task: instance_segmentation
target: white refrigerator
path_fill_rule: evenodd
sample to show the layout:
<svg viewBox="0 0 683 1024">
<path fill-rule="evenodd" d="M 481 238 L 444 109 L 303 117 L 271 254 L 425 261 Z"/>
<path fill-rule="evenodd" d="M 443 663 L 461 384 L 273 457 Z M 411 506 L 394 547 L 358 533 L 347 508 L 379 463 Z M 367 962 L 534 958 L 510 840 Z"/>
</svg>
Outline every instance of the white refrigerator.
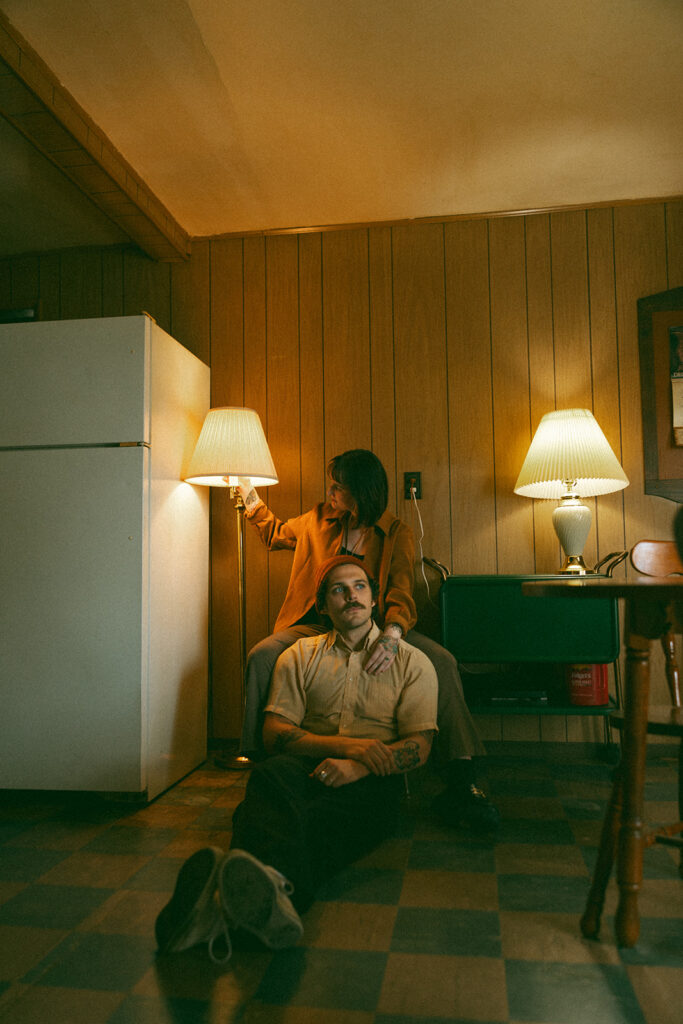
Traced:
<svg viewBox="0 0 683 1024">
<path fill-rule="evenodd" d="M 209 523 L 208 490 L 181 482 L 209 404 L 209 368 L 145 315 L 126 317 L 0 325 L 0 789 L 77 790 L 139 795 L 150 800 L 205 760 L 207 731 Z"/>
</svg>

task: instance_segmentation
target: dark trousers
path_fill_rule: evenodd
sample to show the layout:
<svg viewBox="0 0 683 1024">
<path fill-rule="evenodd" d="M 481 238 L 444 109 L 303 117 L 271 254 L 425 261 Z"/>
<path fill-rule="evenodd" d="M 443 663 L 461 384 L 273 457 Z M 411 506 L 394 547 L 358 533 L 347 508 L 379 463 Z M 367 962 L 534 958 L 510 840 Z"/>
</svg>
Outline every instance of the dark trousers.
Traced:
<svg viewBox="0 0 683 1024">
<path fill-rule="evenodd" d="M 395 831 L 404 787 L 403 777 L 397 775 L 384 777 L 370 775 L 356 782 L 337 788 L 327 787 L 309 776 L 320 760 L 277 755 L 255 765 L 251 772 L 244 799 L 234 813 L 231 847 L 246 850 L 284 874 L 294 887 L 292 902 L 300 913 L 310 907 L 321 884 L 347 865 L 367 853 Z"/>
</svg>

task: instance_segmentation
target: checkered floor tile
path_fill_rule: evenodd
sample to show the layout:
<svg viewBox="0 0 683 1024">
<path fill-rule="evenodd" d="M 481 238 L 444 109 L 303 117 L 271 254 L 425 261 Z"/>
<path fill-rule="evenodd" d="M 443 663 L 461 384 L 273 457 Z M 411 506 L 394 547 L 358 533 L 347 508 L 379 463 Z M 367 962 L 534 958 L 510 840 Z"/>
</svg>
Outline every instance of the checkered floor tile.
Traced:
<svg viewBox="0 0 683 1024">
<path fill-rule="evenodd" d="M 411 777 L 400 833 L 329 883 L 305 917 L 305 934 L 298 947 L 272 954 L 254 944 L 238 946 L 226 967 L 212 966 L 203 947 L 164 957 L 157 956 L 153 934 L 155 917 L 168 900 L 181 864 L 204 845 L 229 847 L 232 812 L 242 797 L 246 776 L 209 763 L 145 808 L 74 794 L 0 793 L 0 1023 L 5 1024 L 336 1024 L 587 1024 L 678 1024 L 683 1003 L 683 884 L 678 872 L 678 852 L 661 846 L 646 850 L 641 904 L 641 938 L 634 949 L 619 950 L 612 935 L 617 886 L 611 882 L 600 942 L 582 940 L 578 926 L 595 857 L 612 768 L 595 749 L 579 745 L 490 743 L 485 767 L 489 791 L 504 819 L 494 838 L 442 827 L 429 810 L 438 782 L 428 769 Z M 661 745 L 649 757 L 646 795 L 649 820 L 676 817 L 676 751 Z"/>
</svg>

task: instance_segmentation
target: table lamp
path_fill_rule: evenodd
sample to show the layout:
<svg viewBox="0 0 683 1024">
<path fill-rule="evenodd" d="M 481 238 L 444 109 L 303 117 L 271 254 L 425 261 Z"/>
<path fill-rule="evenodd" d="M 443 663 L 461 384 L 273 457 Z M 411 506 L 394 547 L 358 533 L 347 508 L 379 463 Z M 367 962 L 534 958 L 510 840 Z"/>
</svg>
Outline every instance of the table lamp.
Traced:
<svg viewBox="0 0 683 1024">
<path fill-rule="evenodd" d="M 245 548 L 244 539 L 244 504 L 237 486 L 239 478 L 248 478 L 254 487 L 279 483 L 260 418 L 255 410 L 241 407 L 218 407 L 210 409 L 207 414 L 189 465 L 186 482 L 200 485 L 230 487 L 230 495 L 234 500 L 237 519 L 238 573 L 241 709 L 243 715 L 245 706 L 246 632 Z M 247 768 L 252 765 L 247 757 L 238 756 L 231 760 L 230 768 Z"/>
<path fill-rule="evenodd" d="M 605 494 L 625 488 L 629 482 L 620 464 L 592 413 L 585 409 L 566 409 L 548 413 L 543 416 L 533 438 L 514 488 L 515 493 L 532 498 L 561 500 L 552 515 L 553 525 L 565 555 L 560 573 L 584 574 L 588 572 L 582 554 L 591 523 L 591 510 L 581 502 L 581 498 Z"/>
</svg>

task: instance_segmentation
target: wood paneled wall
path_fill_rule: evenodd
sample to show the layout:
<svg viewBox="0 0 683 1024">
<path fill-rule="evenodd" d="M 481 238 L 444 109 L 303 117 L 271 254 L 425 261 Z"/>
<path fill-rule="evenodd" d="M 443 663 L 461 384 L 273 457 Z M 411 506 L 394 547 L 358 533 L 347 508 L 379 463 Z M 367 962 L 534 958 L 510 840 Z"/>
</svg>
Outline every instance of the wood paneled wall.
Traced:
<svg viewBox="0 0 683 1024">
<path fill-rule="evenodd" d="M 670 537 L 675 504 L 643 493 L 636 301 L 640 297 L 683 284 L 683 203 L 644 204 L 543 214 L 198 241 L 187 264 L 155 264 L 132 249 L 71 251 L 0 261 L 0 308 L 30 305 L 40 298 L 43 319 L 130 314 L 144 310 L 212 367 L 212 405 L 243 404 L 256 408 L 262 416 L 281 483 L 263 495 L 282 518 L 299 513 L 324 496 L 326 460 L 348 447 L 371 447 L 385 463 L 391 483 L 391 507 L 424 535 L 423 550 L 461 573 L 549 572 L 558 567 L 560 554 L 550 520 L 552 505 L 514 496 L 513 486 L 532 435 L 544 412 L 575 405 L 592 409 L 632 482 L 625 491 L 593 501 L 594 521 L 585 552 L 588 564 L 643 537 Z M 235 520 L 226 491 L 212 495 L 212 598 L 213 732 L 218 738 L 237 735 L 239 719 Z M 248 531 L 248 644 L 268 633 L 285 590 L 291 561 L 287 553 L 268 554 Z M 590 739 L 595 731 L 581 719 L 481 719 L 483 735 L 498 738 Z M 421 523 L 401 494 L 404 471 L 422 472 Z M 436 615 L 420 579 L 420 599 L 426 620 L 434 622 Z"/>
</svg>

